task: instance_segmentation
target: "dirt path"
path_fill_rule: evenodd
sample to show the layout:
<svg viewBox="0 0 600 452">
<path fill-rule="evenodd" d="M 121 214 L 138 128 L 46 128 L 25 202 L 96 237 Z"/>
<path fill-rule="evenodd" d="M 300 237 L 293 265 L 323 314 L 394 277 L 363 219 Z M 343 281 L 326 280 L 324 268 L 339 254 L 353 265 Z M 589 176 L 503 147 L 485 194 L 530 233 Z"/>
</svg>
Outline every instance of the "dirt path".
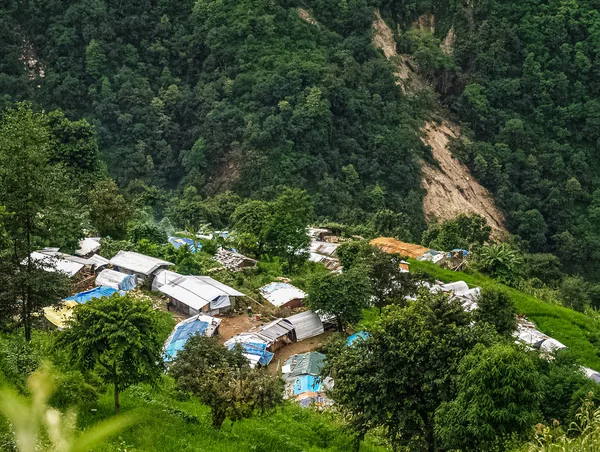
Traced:
<svg viewBox="0 0 600 452">
<path fill-rule="evenodd" d="M 299 342 L 288 344 L 276 351 L 273 359 L 268 367 L 269 371 L 276 374 L 286 360 L 293 355 L 312 351 L 322 346 L 327 340 L 332 333 L 333 332 L 326 332 L 322 334 Z"/>
<path fill-rule="evenodd" d="M 222 344 L 236 335 L 248 331 L 254 327 L 262 323 L 260 322 L 254 321 L 246 315 L 238 315 L 230 317 L 228 316 L 221 317 L 221 323 L 219 327 L 219 342 Z"/>
</svg>

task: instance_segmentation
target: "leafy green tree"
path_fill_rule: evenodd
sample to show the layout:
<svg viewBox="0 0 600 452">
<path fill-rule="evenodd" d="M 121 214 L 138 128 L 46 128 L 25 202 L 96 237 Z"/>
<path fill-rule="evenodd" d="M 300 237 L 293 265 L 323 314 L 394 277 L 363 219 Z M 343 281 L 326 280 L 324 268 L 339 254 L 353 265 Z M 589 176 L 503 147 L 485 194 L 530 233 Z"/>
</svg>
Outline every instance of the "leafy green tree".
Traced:
<svg viewBox="0 0 600 452">
<path fill-rule="evenodd" d="M 314 216 L 313 204 L 308 194 L 304 190 L 285 188 L 279 196 L 271 203 L 272 213 L 266 236 L 266 240 L 269 252 L 283 260 L 287 270 L 291 272 L 307 259 L 306 251 L 310 243 L 310 239 L 307 233 L 307 229 Z"/>
<path fill-rule="evenodd" d="M 310 309 L 319 311 L 336 317 L 339 332 L 344 331 L 347 324 L 357 323 L 361 318 L 363 309 L 369 306 L 371 291 L 370 283 L 365 271 L 360 266 L 339 274 L 330 273 L 315 275 L 308 283 L 308 297 L 304 302 Z"/>
<path fill-rule="evenodd" d="M 336 255 L 345 271 L 349 270 L 356 264 L 362 263 L 364 255 L 373 249 L 370 244 L 366 241 L 353 240 L 353 241 L 341 243 L 336 251 Z"/>
<path fill-rule="evenodd" d="M 519 250 L 506 243 L 495 243 L 482 247 L 476 255 L 476 264 L 479 269 L 502 282 L 510 284 L 515 282 L 520 278 L 521 274 L 523 259 L 522 255 Z"/>
<path fill-rule="evenodd" d="M 132 243 L 136 244 L 144 239 L 152 243 L 160 245 L 167 243 L 167 236 L 164 230 L 160 226 L 153 222 L 147 221 L 134 221 L 128 225 L 128 238 Z"/>
<path fill-rule="evenodd" d="M 146 382 L 153 382 L 160 378 L 162 371 L 162 346 L 165 338 L 161 334 L 161 324 L 158 313 L 153 310 L 149 301 L 135 299 L 130 295 L 121 296 L 116 294 L 108 298 L 95 299 L 75 308 L 69 329 L 62 331 L 58 344 L 67 348 L 75 364 L 83 370 L 95 369 L 103 380 L 114 387 L 114 399 L 115 413 L 119 411 L 119 395 L 131 385 Z"/>
<path fill-rule="evenodd" d="M 459 300 L 449 298 L 444 294 L 420 293 L 417 300 L 404 308 L 393 305 L 386 308 L 369 332 L 370 338 L 328 355 L 329 369 L 336 382 L 331 395 L 341 411 L 349 421 L 356 434 L 357 441 L 361 440 L 368 431 L 382 427 L 393 448 L 403 446 L 413 450 L 437 450 L 438 445 L 434 434 L 434 413 L 441 403 L 452 400 L 453 381 L 456 376 L 460 362 L 478 343 L 488 344 L 494 340 L 495 334 L 486 325 L 473 324 L 471 314 L 464 310 Z"/>
<path fill-rule="evenodd" d="M 474 310 L 473 315 L 476 321 L 481 322 L 486 322 L 494 327 L 494 328 L 499 335 L 509 336 L 516 330 L 516 317 L 517 313 L 515 305 L 506 293 L 490 289 L 483 289 L 477 300 L 478 307 Z"/>
<path fill-rule="evenodd" d="M 177 199 L 170 208 L 169 215 L 171 219 L 175 222 L 177 226 L 183 228 L 190 233 L 195 240 L 201 228 L 207 224 L 209 220 L 209 213 L 203 200 L 194 186 L 188 186 L 184 189 L 183 196 Z"/>
<path fill-rule="evenodd" d="M 525 254 L 524 259 L 525 275 L 530 279 L 534 278 L 551 287 L 557 287 L 565 276 L 562 271 L 562 267 L 560 259 L 555 255 L 547 253 L 537 253 L 533 254 Z"/>
<path fill-rule="evenodd" d="M 516 434 L 525 440 L 533 426 L 540 418 L 540 403 L 542 396 L 540 376 L 532 359 L 523 351 L 510 344 L 498 344 L 487 348 L 480 346 L 474 348 L 471 353 L 461 361 L 457 379 L 458 393 L 454 400 L 443 403 L 436 411 L 436 433 L 444 447 L 451 449 L 470 450 L 488 450 L 506 437 Z"/>
<path fill-rule="evenodd" d="M 20 322 L 24 328 L 26 340 L 30 340 L 33 316 L 40 313 L 43 307 L 57 302 L 67 294 L 67 283 L 60 273 L 44 271 L 43 267 L 31 258 L 31 253 L 41 246 L 51 243 L 67 250 L 76 248 L 79 239 L 82 235 L 83 218 L 72 188 L 63 169 L 59 166 L 52 165 L 50 153 L 52 142 L 44 115 L 33 112 L 29 106 L 20 103 L 15 109 L 6 110 L 0 121 L 0 198 L 7 209 L 4 222 L 6 251 L 2 256 L 3 279 L 5 283 L 2 297 L 7 305 L 20 307 Z"/>
<path fill-rule="evenodd" d="M 485 218 L 475 214 L 460 214 L 456 218 L 442 222 L 441 224 L 435 224 L 429 227 L 423 234 L 422 241 L 423 245 L 431 248 L 445 251 L 449 251 L 456 248 L 465 249 L 470 249 L 473 247 L 479 247 L 489 240 L 491 231 L 491 227 L 487 225 Z"/>
<path fill-rule="evenodd" d="M 249 200 L 236 208 L 231 217 L 231 222 L 235 232 L 234 240 L 236 244 L 242 252 L 247 253 L 258 258 L 263 254 L 267 244 L 267 239 L 268 229 L 272 223 L 272 213 L 269 204 L 263 201 L 257 200 Z"/>
<path fill-rule="evenodd" d="M 197 335 L 190 338 L 169 369 L 170 374 L 176 379 L 178 388 L 183 392 L 194 396 L 211 409 L 213 427 L 219 430 L 226 419 L 234 421 L 250 417 L 256 412 L 265 412 L 278 406 L 283 400 L 283 380 L 270 374 L 266 369 L 251 369 L 240 348 L 228 349 L 220 345 L 214 337 L 204 337 Z"/>
<path fill-rule="evenodd" d="M 119 190 L 115 182 L 110 179 L 104 179 L 97 182 L 93 189 L 88 193 L 88 200 L 91 224 L 101 237 L 108 237 L 119 240 L 125 238 L 127 230 L 127 225 L 132 216 L 132 212 L 127 202 Z"/>
<path fill-rule="evenodd" d="M 560 286 L 558 294 L 564 306 L 571 308 L 577 311 L 584 312 L 586 307 L 590 305 L 591 301 L 589 295 L 589 284 L 580 276 L 566 277 Z"/>
</svg>

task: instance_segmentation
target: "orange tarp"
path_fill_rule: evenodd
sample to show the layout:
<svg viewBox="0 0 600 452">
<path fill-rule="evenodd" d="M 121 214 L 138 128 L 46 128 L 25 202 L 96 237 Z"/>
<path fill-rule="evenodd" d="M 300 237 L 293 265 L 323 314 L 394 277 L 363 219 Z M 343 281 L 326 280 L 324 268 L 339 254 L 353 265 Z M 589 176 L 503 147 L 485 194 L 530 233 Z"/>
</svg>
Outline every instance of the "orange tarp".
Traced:
<svg viewBox="0 0 600 452">
<path fill-rule="evenodd" d="M 381 237 L 372 240 L 370 244 L 378 247 L 388 253 L 396 253 L 411 258 L 418 258 L 431 249 L 418 245 L 404 242 L 388 237 Z"/>
</svg>

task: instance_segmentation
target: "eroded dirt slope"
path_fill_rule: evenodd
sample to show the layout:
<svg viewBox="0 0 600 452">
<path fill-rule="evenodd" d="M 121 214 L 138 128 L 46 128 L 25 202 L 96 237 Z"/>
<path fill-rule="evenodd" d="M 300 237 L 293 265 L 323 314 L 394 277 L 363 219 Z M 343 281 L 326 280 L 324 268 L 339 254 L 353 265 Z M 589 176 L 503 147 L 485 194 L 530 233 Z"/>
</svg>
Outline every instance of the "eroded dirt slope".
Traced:
<svg viewBox="0 0 600 452">
<path fill-rule="evenodd" d="M 422 130 L 422 141 L 431 147 L 434 159 L 439 162 L 439 166 L 432 166 L 423 161 L 422 172 L 422 185 L 427 191 L 423 206 L 426 217 L 430 221 L 450 219 L 461 213 L 475 213 L 484 217 L 492 228 L 494 237 L 500 237 L 506 233 L 503 215 L 496 207 L 490 193 L 474 179 L 467 167 L 452 156 L 448 146 L 451 139 L 460 136 L 459 125 L 447 120 L 439 125 L 432 121 L 428 121 Z M 382 49 L 386 57 L 396 64 L 398 68 L 396 75 L 404 91 L 410 93 L 426 85 L 414 70 L 415 64 L 410 56 L 397 54 L 394 33 L 381 17 L 380 12 L 376 11 L 376 18 L 373 24 L 374 33 L 373 44 Z M 445 52 L 451 52 L 452 36 L 443 42 Z"/>
</svg>

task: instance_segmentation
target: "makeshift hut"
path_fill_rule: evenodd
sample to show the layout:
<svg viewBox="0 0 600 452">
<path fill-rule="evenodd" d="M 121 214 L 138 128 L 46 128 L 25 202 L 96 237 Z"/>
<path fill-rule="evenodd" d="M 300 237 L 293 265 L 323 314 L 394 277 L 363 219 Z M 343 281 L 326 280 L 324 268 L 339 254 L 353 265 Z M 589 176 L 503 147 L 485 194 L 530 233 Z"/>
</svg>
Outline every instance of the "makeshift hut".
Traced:
<svg viewBox="0 0 600 452">
<path fill-rule="evenodd" d="M 123 273 L 134 274 L 141 280 L 151 280 L 155 275 L 159 271 L 175 264 L 167 261 L 131 251 L 120 251 L 109 261 L 115 268 L 117 270 Z"/>
<path fill-rule="evenodd" d="M 291 342 L 291 339 L 288 337 L 294 326 L 285 319 L 277 319 L 275 320 L 250 331 L 250 332 L 266 342 L 267 344 L 267 350 L 273 352 Z"/>
<path fill-rule="evenodd" d="M 171 302 L 177 310 L 190 315 L 196 315 L 202 312 L 214 314 L 217 314 L 229 311 L 235 306 L 235 297 L 244 297 L 244 294 L 226 285 L 207 276 L 185 276 L 166 270 L 162 270 L 156 277 L 152 285 L 152 289 L 163 293 L 168 296 Z"/>
<path fill-rule="evenodd" d="M 183 321 L 177 324 L 168 338 L 165 343 L 163 356 L 165 361 L 171 361 L 176 358 L 178 352 L 182 350 L 189 338 L 197 334 L 203 336 L 211 337 L 217 334 L 221 319 L 216 318 L 203 314 L 199 314 Z"/>
<path fill-rule="evenodd" d="M 75 252 L 76 255 L 83 257 L 90 257 L 99 251 L 101 247 L 100 238 L 85 238 L 79 241 L 79 248 Z"/>
<path fill-rule="evenodd" d="M 72 300 L 64 301 L 58 306 L 43 307 L 44 317 L 52 324 L 57 327 L 59 331 L 64 329 L 71 318 L 73 313 L 73 309 L 78 303 Z"/>
<path fill-rule="evenodd" d="M 266 366 L 270 363 L 273 358 L 274 354 L 267 350 L 268 346 L 267 342 L 264 340 L 251 333 L 243 333 L 233 337 L 224 343 L 227 348 L 231 350 L 238 345 L 242 348 L 243 354 L 248 360 L 251 367 L 256 367 L 257 365 Z"/>
<path fill-rule="evenodd" d="M 232 271 L 241 271 L 247 268 L 253 268 L 258 265 L 258 261 L 254 259 L 248 257 L 236 252 L 222 248 L 219 248 L 216 255 L 215 254 L 214 259 L 218 262 L 224 267 Z"/>
<path fill-rule="evenodd" d="M 178 237 L 172 236 L 168 238 L 169 243 L 176 249 L 178 249 L 183 246 L 188 246 L 190 249 L 194 253 L 202 248 L 202 244 L 198 241 L 195 241 L 192 239 L 184 237 Z"/>
<path fill-rule="evenodd" d="M 320 375 L 326 360 L 325 355 L 317 352 L 310 352 L 291 356 L 284 364 L 282 368 L 282 376 L 286 383 L 285 390 L 285 397 L 293 399 L 303 407 L 312 406 L 323 407 L 331 405 L 332 401 L 327 398 L 325 394 L 325 390 L 333 386 L 333 381 L 330 377 L 324 378 Z"/>
<path fill-rule="evenodd" d="M 90 290 L 79 293 L 70 297 L 63 299 L 67 301 L 71 300 L 79 304 L 84 304 L 91 300 L 105 297 L 109 297 L 116 293 L 119 293 L 124 296 L 124 292 L 111 287 L 104 286 L 100 286 Z"/>
<path fill-rule="evenodd" d="M 322 334 L 324 331 L 323 323 L 320 317 L 312 311 L 305 311 L 298 314 L 282 319 L 292 327 L 289 333 L 290 339 L 295 342 L 297 342 Z"/>
<path fill-rule="evenodd" d="M 294 286 L 288 283 L 278 282 L 273 282 L 260 288 L 259 291 L 263 298 L 276 307 L 283 307 L 296 308 L 302 306 L 303 301 L 306 296 L 306 293 Z"/>
<path fill-rule="evenodd" d="M 119 290 L 128 291 L 133 289 L 137 286 L 136 276 L 124 273 L 109 269 L 105 269 L 98 274 L 96 278 L 95 285 L 98 286 L 105 286 L 113 288 Z"/>
</svg>

